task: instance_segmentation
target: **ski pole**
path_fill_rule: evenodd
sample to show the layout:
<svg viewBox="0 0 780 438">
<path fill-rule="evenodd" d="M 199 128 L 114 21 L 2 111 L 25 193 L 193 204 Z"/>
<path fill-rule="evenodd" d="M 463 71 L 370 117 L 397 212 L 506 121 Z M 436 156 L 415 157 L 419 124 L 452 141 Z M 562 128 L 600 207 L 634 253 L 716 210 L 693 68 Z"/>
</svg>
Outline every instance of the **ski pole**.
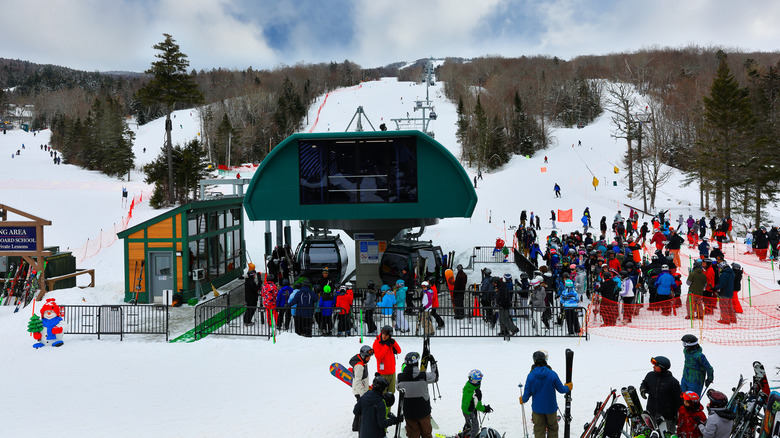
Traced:
<svg viewBox="0 0 780 438">
<path fill-rule="evenodd" d="M 363 341 L 363 310 L 364 309 L 360 308 L 360 342 L 362 345 Z"/>
<path fill-rule="evenodd" d="M 528 438 L 528 431 L 526 417 L 524 404 L 522 398 L 522 394 L 519 398 L 519 401 L 521 405 L 522 411 L 522 417 L 524 436 L 526 438 Z M 523 385 L 524 384 L 518 384 L 518 387 L 522 389 Z"/>
<path fill-rule="evenodd" d="M 750 276 L 747 276 L 748 287 L 749 295 L 749 306 L 752 307 L 752 293 L 750 280 Z"/>
</svg>

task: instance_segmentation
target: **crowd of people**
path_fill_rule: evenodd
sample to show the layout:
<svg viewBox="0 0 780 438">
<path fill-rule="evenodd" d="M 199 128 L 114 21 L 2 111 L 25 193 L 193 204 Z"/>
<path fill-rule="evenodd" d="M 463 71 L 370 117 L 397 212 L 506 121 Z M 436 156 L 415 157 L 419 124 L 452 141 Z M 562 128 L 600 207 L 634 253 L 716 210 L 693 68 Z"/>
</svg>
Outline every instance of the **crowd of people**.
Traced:
<svg viewBox="0 0 780 438">
<path fill-rule="evenodd" d="M 582 217 L 583 230 L 559 235 L 555 229 L 551 232 L 542 251 L 535 227 L 525 227 L 522 218 L 515 234 L 518 248 L 538 269 L 530 283 L 532 288 L 539 283 L 554 286 L 543 302 L 539 299 L 532 303 L 533 307 L 555 305 L 554 298 L 569 294 L 568 300 L 582 300 L 585 295 L 591 299 L 594 314 L 600 314 L 605 325 L 628 324 L 637 314 L 641 305 L 648 304 L 649 311 L 657 311 L 665 316 L 676 315 L 682 304 L 682 266 L 680 250 L 687 240 L 679 234 L 685 225 L 689 247 L 698 249 L 700 257 L 693 263 L 686 282 L 689 287 L 688 302 L 684 305 L 687 319 L 701 319 L 714 313 L 717 303 L 720 307 L 720 317 L 717 322 L 723 324 L 737 324 L 736 312 L 742 312 L 735 294 L 741 289 L 742 269 L 738 263 L 728 264 L 720 247 L 733 238 L 731 218 L 725 218 L 720 221 L 714 218 L 709 223 L 703 218 L 696 222 L 691 215 L 686 222 L 680 214 L 676 230 L 665 217 L 666 210 L 639 226 L 639 213 L 632 209 L 626 218 L 618 210 L 608 231 L 607 216 L 602 216 L 597 233 L 592 227 L 590 210 L 586 207 Z M 643 253 L 647 244 L 655 245 L 651 257 L 645 257 Z M 576 297 L 568 293 L 567 283 L 572 282 Z M 706 233 L 708 224 L 711 229 L 713 238 L 712 243 Z M 780 243 L 780 233 L 776 234 Z"/>
<path fill-rule="evenodd" d="M 365 345 L 349 360 L 353 372 L 352 389 L 355 399 L 353 430 L 359 432 L 361 437 L 385 437 L 385 428 L 404 422 L 408 438 L 432 438 L 432 410 L 428 386 L 438 383 L 439 372 L 436 360 L 429 352 L 425 357 L 414 351 L 406 354 L 399 373 L 396 367 L 396 359 L 402 352 L 390 326 L 384 326 L 371 346 Z M 651 357 L 652 371 L 648 372 L 639 386 L 639 393 L 646 401 L 645 410 L 660 427 L 683 438 L 724 438 L 729 436 L 735 416 L 733 411 L 726 408 L 728 397 L 723 393 L 710 387 L 714 380 L 714 369 L 705 356 L 696 336 L 687 333 L 682 339 L 684 361 L 682 379 L 678 380 L 671 372 L 672 363 L 666 356 Z M 571 382 L 562 382 L 558 375 L 548 364 L 548 354 L 544 351 L 535 351 L 532 356 L 533 364 L 524 384 L 517 385 L 523 390 L 519 400 L 525 415 L 525 406 L 530 400 L 534 438 L 553 438 L 558 436 L 558 417 L 559 409 L 556 393 L 565 394 L 574 390 Z M 464 418 L 464 426 L 458 437 L 476 437 L 482 429 L 478 414 L 493 412 L 491 405 L 484 403 L 481 385 L 484 375 L 479 369 L 469 371 L 462 391 L 461 412 Z M 390 413 L 397 389 L 404 389 L 404 404 L 399 417 Z M 376 363 L 376 372 L 372 375 L 368 370 L 372 357 Z M 701 402 L 705 396 L 708 401 L 706 414 Z"/>
</svg>

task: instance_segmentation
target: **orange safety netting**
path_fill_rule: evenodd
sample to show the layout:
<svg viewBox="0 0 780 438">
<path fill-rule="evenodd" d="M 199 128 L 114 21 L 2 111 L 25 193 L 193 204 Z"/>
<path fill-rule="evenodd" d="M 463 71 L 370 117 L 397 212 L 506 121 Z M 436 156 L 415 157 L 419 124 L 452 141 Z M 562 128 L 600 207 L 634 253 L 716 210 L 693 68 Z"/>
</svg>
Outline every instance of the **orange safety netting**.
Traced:
<svg viewBox="0 0 780 438">
<path fill-rule="evenodd" d="M 130 204 L 127 215 L 122 217 L 119 223 L 114 223 L 111 230 L 104 231 L 101 227 L 96 238 L 88 238 L 84 244 L 74 249 L 68 249 L 76 259 L 78 264 L 89 258 L 96 256 L 103 249 L 110 247 L 118 240 L 117 233 L 123 231 L 128 228 L 133 212 L 135 206 L 143 201 L 143 193 L 133 198 Z"/>
<path fill-rule="evenodd" d="M 702 340 L 718 344 L 733 345 L 780 345 L 780 307 L 776 304 L 758 304 L 754 301 L 752 307 L 744 297 L 739 300 L 742 308 L 742 313 L 730 313 L 717 298 L 697 297 L 685 294 L 678 298 L 661 301 L 654 303 L 628 304 L 620 303 L 602 298 L 597 298 L 588 306 L 586 320 L 589 333 L 596 335 L 634 341 L 678 341 L 686 333 L 694 333 Z M 776 301 L 779 291 L 774 291 L 773 295 Z M 735 321 L 727 324 L 718 321 Z"/>
</svg>

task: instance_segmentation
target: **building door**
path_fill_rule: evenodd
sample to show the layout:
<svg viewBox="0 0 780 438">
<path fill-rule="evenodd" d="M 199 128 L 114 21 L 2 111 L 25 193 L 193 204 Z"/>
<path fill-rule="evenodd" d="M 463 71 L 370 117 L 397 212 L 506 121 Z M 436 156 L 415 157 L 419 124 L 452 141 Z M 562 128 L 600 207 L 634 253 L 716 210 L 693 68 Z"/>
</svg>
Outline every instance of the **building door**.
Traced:
<svg viewBox="0 0 780 438">
<path fill-rule="evenodd" d="M 149 284 L 149 291 L 150 303 L 163 303 L 164 290 L 169 290 L 173 291 L 174 287 L 173 278 L 173 269 L 172 265 L 173 257 L 173 253 L 166 251 L 157 251 L 148 253 L 150 279 Z"/>
</svg>

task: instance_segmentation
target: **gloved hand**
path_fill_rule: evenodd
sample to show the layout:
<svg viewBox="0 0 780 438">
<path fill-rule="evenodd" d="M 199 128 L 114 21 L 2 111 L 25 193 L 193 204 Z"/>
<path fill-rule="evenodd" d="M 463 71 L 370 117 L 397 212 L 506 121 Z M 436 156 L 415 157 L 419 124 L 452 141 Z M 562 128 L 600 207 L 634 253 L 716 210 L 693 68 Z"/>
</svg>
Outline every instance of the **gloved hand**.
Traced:
<svg viewBox="0 0 780 438">
<path fill-rule="evenodd" d="M 569 388 L 569 391 L 572 391 L 573 387 L 573 383 L 572 382 L 568 382 L 563 385 Z"/>
<path fill-rule="evenodd" d="M 522 406 L 524 404 L 523 399 L 523 398 L 521 395 L 519 398 L 519 402 Z"/>
<path fill-rule="evenodd" d="M 640 394 L 642 398 L 647 399 L 648 394 L 646 390 L 645 389 L 641 389 Z"/>
<path fill-rule="evenodd" d="M 705 387 L 706 387 L 710 386 L 713 382 L 713 380 L 712 379 L 708 379 L 704 381 Z"/>
<path fill-rule="evenodd" d="M 40 332 L 34 332 L 33 335 L 34 339 L 40 341 L 42 337 L 42 333 Z"/>
<path fill-rule="evenodd" d="M 404 417 L 403 414 L 402 414 L 397 417 L 396 417 L 394 425 L 395 424 L 399 424 L 403 422 L 404 421 Z"/>
<path fill-rule="evenodd" d="M 360 397 L 360 395 L 356 394 L 354 394 L 357 401 L 359 401 Z"/>
<path fill-rule="evenodd" d="M 489 405 L 485 405 L 484 408 L 485 408 L 484 412 L 487 413 L 492 413 L 493 411 L 492 407 Z"/>
<path fill-rule="evenodd" d="M 392 425 L 398 424 L 398 419 L 393 413 L 389 413 L 388 415 L 388 419 Z"/>
<path fill-rule="evenodd" d="M 52 331 L 52 334 L 59 334 L 63 333 L 63 328 L 59 326 L 55 326 L 57 327 L 53 327 L 51 331 Z"/>
</svg>

